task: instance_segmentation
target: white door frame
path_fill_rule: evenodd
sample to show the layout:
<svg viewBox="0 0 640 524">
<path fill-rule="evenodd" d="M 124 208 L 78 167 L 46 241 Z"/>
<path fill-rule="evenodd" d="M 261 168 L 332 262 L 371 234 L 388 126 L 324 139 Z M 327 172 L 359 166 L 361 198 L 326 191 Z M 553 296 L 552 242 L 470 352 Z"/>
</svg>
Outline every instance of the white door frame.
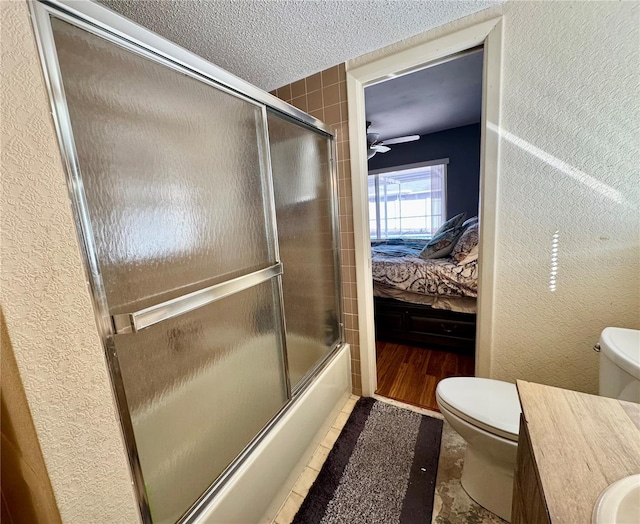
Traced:
<svg viewBox="0 0 640 524">
<path fill-rule="evenodd" d="M 480 243 L 476 345 L 476 376 L 491 377 L 491 351 L 493 336 L 494 287 L 494 261 L 496 241 L 497 192 L 498 186 L 500 83 L 502 48 L 502 16 L 494 19 L 472 26 L 347 71 L 348 106 L 356 275 L 361 371 L 363 396 L 373 396 L 377 386 L 376 357 L 373 306 L 373 298 L 367 188 L 366 127 L 364 88 L 398 74 L 418 69 L 448 56 L 484 44 L 483 89 L 481 127 L 481 179 L 479 213 L 480 217 Z"/>
</svg>

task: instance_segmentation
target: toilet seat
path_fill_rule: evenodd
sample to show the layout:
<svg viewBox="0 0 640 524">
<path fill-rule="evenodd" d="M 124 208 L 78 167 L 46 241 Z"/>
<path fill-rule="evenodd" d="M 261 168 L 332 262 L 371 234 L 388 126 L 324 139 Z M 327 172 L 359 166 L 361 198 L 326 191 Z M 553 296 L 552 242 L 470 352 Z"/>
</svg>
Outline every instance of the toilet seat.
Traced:
<svg viewBox="0 0 640 524">
<path fill-rule="evenodd" d="M 472 377 L 452 377 L 440 381 L 436 390 L 436 397 L 439 405 L 467 422 L 492 434 L 514 442 L 518 442 L 519 424 L 521 409 L 516 388 L 514 384 L 496 380 Z"/>
</svg>

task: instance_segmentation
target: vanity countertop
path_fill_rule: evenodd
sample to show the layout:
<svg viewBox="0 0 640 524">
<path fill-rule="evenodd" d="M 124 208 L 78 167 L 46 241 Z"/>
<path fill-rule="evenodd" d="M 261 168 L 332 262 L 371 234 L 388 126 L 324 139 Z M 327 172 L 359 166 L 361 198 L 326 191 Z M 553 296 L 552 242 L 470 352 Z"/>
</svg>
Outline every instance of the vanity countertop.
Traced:
<svg viewBox="0 0 640 524">
<path fill-rule="evenodd" d="M 633 403 L 517 380 L 517 387 L 539 479 L 551 523 L 569 522 L 590 523 L 592 510 L 601 492 L 614 481 L 640 472 L 640 404 Z"/>
</svg>

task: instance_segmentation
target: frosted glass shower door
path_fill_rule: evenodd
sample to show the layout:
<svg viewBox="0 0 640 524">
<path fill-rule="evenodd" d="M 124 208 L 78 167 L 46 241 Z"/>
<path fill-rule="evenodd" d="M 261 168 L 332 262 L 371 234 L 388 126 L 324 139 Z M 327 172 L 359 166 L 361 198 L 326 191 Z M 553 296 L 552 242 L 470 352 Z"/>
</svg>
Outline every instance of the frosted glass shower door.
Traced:
<svg viewBox="0 0 640 524">
<path fill-rule="evenodd" d="M 268 117 L 269 137 L 275 197 L 280 258 L 284 266 L 283 291 L 287 332 L 287 344 L 290 378 L 293 388 L 321 361 L 340 340 L 340 311 L 338 277 L 335 199 L 334 177 L 332 173 L 331 142 L 327 136 L 270 111 Z"/>
<path fill-rule="evenodd" d="M 274 232 L 264 107 L 64 21 L 52 17 L 52 26 L 77 162 L 76 187 L 84 200 L 83 233 L 97 265 L 96 285 L 103 298 L 117 334 L 108 334 L 107 347 L 113 348 L 128 410 L 152 522 L 176 522 L 201 496 L 286 403 L 288 397 L 279 270 Z M 204 291 L 217 294 L 214 300 L 174 312 Z M 132 323 L 145 310 L 147 323 Z M 131 320 L 128 330 L 117 322 Z"/>
</svg>

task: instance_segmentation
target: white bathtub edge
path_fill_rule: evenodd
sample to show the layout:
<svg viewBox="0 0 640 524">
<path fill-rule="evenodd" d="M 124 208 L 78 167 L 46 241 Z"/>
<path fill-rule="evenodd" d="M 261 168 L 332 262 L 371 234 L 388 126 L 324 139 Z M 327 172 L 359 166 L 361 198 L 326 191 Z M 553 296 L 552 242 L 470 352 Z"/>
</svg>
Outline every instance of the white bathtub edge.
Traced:
<svg viewBox="0 0 640 524">
<path fill-rule="evenodd" d="M 327 366 L 293 404 L 219 493 L 194 522 L 201 524 L 233 523 L 242 524 L 272 521 L 288 495 L 295 482 L 351 393 L 350 345 L 345 344 L 334 356 Z"/>
</svg>

